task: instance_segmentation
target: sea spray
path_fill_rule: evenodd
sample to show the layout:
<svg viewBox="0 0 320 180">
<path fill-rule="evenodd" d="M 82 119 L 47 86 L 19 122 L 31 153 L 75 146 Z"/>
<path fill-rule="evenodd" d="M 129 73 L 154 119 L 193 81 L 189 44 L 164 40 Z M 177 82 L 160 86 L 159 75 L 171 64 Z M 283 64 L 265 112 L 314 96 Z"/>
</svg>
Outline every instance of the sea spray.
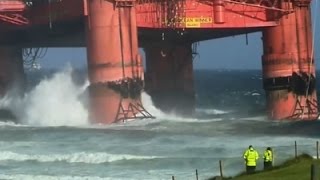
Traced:
<svg viewBox="0 0 320 180">
<path fill-rule="evenodd" d="M 142 96 L 142 101 L 144 106 L 147 111 L 155 117 L 160 120 L 168 121 L 181 122 L 200 122 L 215 121 L 219 121 L 222 119 L 220 118 L 215 118 L 203 119 L 199 120 L 198 118 L 194 117 L 183 117 L 180 115 L 174 112 L 166 113 L 163 112 L 159 109 L 153 104 L 151 96 L 144 92 L 143 92 L 141 98 Z M 196 109 L 196 112 L 202 113 L 207 112 L 205 113 L 216 114 L 225 114 L 229 112 L 215 109 Z"/>
<path fill-rule="evenodd" d="M 5 97 L 0 100 L 0 108 L 5 109 L 10 109 L 17 118 L 19 123 L 34 126 L 87 126 L 90 124 L 88 118 L 88 110 L 86 106 L 88 99 L 88 93 L 86 90 L 89 84 L 88 80 L 81 83 L 79 83 L 78 77 L 73 78 L 75 74 L 73 69 L 69 66 L 61 71 L 54 74 L 49 78 L 44 78 L 32 89 L 22 97 L 17 96 L 13 93 L 8 93 Z M 153 115 L 162 119 L 168 116 L 154 106 L 150 96 L 144 92 L 142 94 L 142 101 L 145 108 Z"/>
<path fill-rule="evenodd" d="M 160 158 L 164 158 L 166 157 L 150 156 L 138 156 L 127 154 L 113 154 L 102 152 L 76 152 L 69 154 L 51 154 L 47 155 L 41 154 L 22 154 L 9 151 L 0 151 L 0 161 L 5 161 L 9 160 L 14 161 L 28 161 L 33 160 L 31 161 L 46 162 L 59 162 L 76 163 L 99 164 L 103 163 L 121 161 L 138 160 L 155 159 Z"/>
<path fill-rule="evenodd" d="M 0 100 L 0 108 L 8 109 L 14 113 L 20 123 L 23 124 L 35 126 L 89 126 L 90 122 L 88 119 L 88 110 L 86 106 L 88 99 L 88 95 L 86 89 L 89 84 L 88 79 L 80 84 L 74 77 L 74 70 L 69 66 L 61 71 L 54 74 L 49 78 L 42 79 L 38 85 L 37 85 L 22 97 L 17 96 L 12 93 L 8 93 L 4 98 Z M 155 107 L 150 96 L 146 92 L 142 92 L 142 103 L 146 110 L 158 119 L 164 120 L 175 121 L 194 122 L 199 120 L 191 117 L 190 118 L 180 117 L 174 113 L 167 114 L 163 112 Z"/>
<path fill-rule="evenodd" d="M 13 95 L 9 93 L 0 101 L 0 107 L 11 110 L 19 120 L 19 123 L 37 126 L 79 126 L 88 124 L 88 112 L 85 108 L 82 102 L 80 102 L 79 98 L 84 92 L 88 85 L 87 81 L 84 85 L 77 85 L 73 82 L 72 75 L 73 70 L 69 65 L 63 70 L 55 74 L 50 78 L 45 78 L 36 86 L 30 91 L 25 94 L 22 98 Z"/>
<path fill-rule="evenodd" d="M 141 98 L 143 105 L 149 113 L 156 117 L 161 118 L 166 116 L 167 115 L 160 110 L 155 107 L 153 103 L 150 95 L 149 95 L 145 92 L 144 91 L 141 95 Z"/>
</svg>

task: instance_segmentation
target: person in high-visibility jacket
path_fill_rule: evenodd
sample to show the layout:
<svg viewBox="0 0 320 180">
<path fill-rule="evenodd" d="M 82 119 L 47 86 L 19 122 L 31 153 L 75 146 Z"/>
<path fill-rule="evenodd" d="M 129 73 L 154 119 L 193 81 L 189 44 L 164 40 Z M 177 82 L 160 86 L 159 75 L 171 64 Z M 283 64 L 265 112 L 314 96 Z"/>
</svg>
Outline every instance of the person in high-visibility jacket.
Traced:
<svg viewBox="0 0 320 180">
<path fill-rule="evenodd" d="M 243 157 L 245 161 L 246 165 L 246 172 L 249 174 L 254 173 L 256 168 L 257 161 L 259 158 L 259 153 L 254 149 L 252 145 L 250 145 L 248 149 L 244 152 Z"/>
<path fill-rule="evenodd" d="M 263 158 L 264 158 L 264 169 L 266 170 L 272 168 L 273 164 L 273 152 L 271 148 L 269 147 L 268 146 L 266 150 L 265 150 Z"/>
</svg>

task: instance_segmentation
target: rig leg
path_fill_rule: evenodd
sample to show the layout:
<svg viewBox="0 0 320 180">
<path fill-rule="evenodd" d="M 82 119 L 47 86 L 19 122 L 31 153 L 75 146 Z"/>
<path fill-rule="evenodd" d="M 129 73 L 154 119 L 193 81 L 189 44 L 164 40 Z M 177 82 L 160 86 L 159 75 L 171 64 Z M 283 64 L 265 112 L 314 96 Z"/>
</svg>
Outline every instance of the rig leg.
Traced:
<svg viewBox="0 0 320 180">
<path fill-rule="evenodd" d="M 26 81 L 23 64 L 22 52 L 22 48 L 18 47 L 0 47 L 0 96 L 4 96 L 8 91 L 12 91 L 13 90 L 20 95 L 22 95 L 25 89 L 25 85 Z"/>
<path fill-rule="evenodd" d="M 195 106 L 195 97 L 193 81 L 193 68 L 192 45 L 191 43 L 182 45 L 176 44 L 171 44 L 161 44 L 145 47 L 147 72 L 146 87 L 147 91 L 151 96 L 155 106 L 165 112 L 174 113 L 185 116 L 189 116 L 193 114 Z"/>
<path fill-rule="evenodd" d="M 88 3 L 87 36 L 88 71 L 90 83 L 89 91 L 90 97 L 89 112 L 90 116 L 89 119 L 95 123 L 109 124 L 120 120 L 124 120 L 134 118 L 139 111 L 131 107 L 140 103 L 140 96 L 143 85 L 143 70 L 138 50 L 137 29 L 135 15 L 135 9 L 133 1 L 126 1 L 116 2 L 112 1 L 90 0 Z"/>
<path fill-rule="evenodd" d="M 310 3 L 311 2 L 303 1 L 304 3 L 298 3 L 284 2 L 280 5 L 287 8 L 289 4 L 292 8 L 294 7 L 295 12 L 281 17 L 279 26 L 270 28 L 264 31 L 263 34 L 264 54 L 262 58 L 263 72 L 264 86 L 267 96 L 267 105 L 269 118 L 279 120 L 283 119 L 300 120 L 316 120 L 318 117 L 317 96 L 315 86 L 315 69 L 313 49 L 311 24 Z"/>
</svg>

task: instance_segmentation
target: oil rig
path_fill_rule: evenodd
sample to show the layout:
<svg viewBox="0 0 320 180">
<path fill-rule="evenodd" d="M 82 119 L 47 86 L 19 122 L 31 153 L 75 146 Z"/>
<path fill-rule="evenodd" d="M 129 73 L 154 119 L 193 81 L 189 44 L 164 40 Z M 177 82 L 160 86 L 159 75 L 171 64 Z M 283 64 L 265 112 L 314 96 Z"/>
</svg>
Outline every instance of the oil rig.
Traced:
<svg viewBox="0 0 320 180">
<path fill-rule="evenodd" d="M 263 86 L 266 92 L 268 115 L 270 119 L 279 120 L 317 120 L 319 115 L 315 82 L 315 68 L 314 59 L 310 0 L 0 0 L 0 94 L 3 95 L 14 86 L 23 87 L 25 76 L 23 65 L 27 58 L 35 59 L 39 54 L 41 48 L 54 47 L 87 47 L 88 76 L 90 83 L 89 89 L 90 98 L 89 113 L 91 122 L 108 124 L 128 119 L 141 118 L 152 118 L 153 116 L 145 110 L 141 102 L 141 93 L 144 89 L 150 94 L 155 105 L 165 112 L 172 111 L 185 115 L 193 114 L 195 107 L 195 98 L 193 74 L 193 60 L 197 52 L 197 42 L 205 40 L 214 39 L 255 32 L 262 32 L 263 49 L 262 62 Z M 146 56 L 146 73 L 144 73 L 139 47 L 144 49 Z"/>
</svg>

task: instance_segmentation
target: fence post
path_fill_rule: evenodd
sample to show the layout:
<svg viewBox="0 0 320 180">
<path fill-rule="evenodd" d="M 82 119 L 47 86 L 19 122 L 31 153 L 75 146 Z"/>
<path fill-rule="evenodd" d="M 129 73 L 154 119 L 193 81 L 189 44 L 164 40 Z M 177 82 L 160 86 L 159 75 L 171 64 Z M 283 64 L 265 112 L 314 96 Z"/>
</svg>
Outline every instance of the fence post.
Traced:
<svg viewBox="0 0 320 180">
<path fill-rule="evenodd" d="M 223 179 L 223 175 L 222 166 L 222 161 L 220 159 L 219 161 L 220 175 L 221 179 Z"/>
<path fill-rule="evenodd" d="M 319 141 L 317 141 L 316 144 L 316 151 L 317 159 L 319 159 Z"/>
<path fill-rule="evenodd" d="M 198 180 L 198 170 L 196 168 L 196 180 Z"/>
<path fill-rule="evenodd" d="M 317 167 L 313 162 L 311 165 L 311 180 L 318 180 L 318 172 Z"/>
<path fill-rule="evenodd" d="M 297 142 L 295 140 L 295 158 L 297 158 Z"/>
</svg>

